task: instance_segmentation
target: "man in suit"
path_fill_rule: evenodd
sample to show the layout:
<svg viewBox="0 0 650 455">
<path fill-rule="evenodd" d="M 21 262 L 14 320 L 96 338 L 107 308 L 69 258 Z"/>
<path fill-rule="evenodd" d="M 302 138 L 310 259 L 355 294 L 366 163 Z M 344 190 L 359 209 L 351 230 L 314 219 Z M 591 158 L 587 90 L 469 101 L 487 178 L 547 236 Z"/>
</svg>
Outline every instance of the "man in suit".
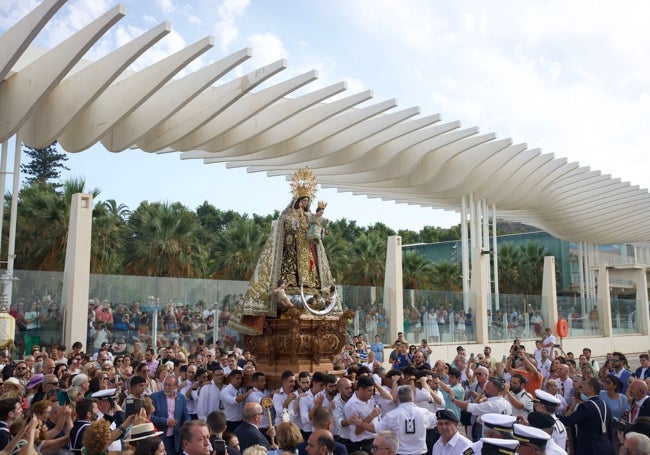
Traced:
<svg viewBox="0 0 650 455">
<path fill-rule="evenodd" d="M 0 402 L 0 451 L 8 445 L 12 438 L 12 436 L 9 430 L 9 426 L 16 420 L 21 417 L 23 412 L 21 399 L 18 397 L 11 397 L 7 398 L 3 398 Z"/>
<path fill-rule="evenodd" d="M 179 435 L 179 428 L 186 422 L 191 420 L 186 408 L 185 396 L 181 394 L 177 393 L 177 379 L 172 375 L 168 375 L 164 380 L 163 386 L 164 390 L 153 393 L 151 397 L 155 410 L 150 419 L 158 429 L 164 433 L 163 441 L 167 454 L 178 454 L 181 447 L 181 439 Z"/>
<path fill-rule="evenodd" d="M 616 455 L 607 433 L 608 429 L 612 427 L 611 411 L 606 403 L 598 397 L 602 386 L 596 377 L 582 382 L 579 386 L 582 396 L 587 398 L 580 402 L 576 409 L 576 401 L 568 408 L 566 416 L 560 416 L 559 419 L 567 426 L 576 425 L 578 430 L 576 455 L 589 455 L 593 454 L 608 455 Z"/>
<path fill-rule="evenodd" d="M 182 455 L 210 455 L 211 451 L 210 438 L 210 434 L 209 429 L 206 423 L 200 420 L 190 420 L 181 426 L 179 433 L 179 437 L 182 447 Z"/>
<path fill-rule="evenodd" d="M 242 413 L 242 421 L 236 429 L 235 433 L 240 443 L 240 453 L 243 453 L 246 448 L 256 445 L 263 445 L 268 451 L 272 448 L 265 436 L 259 431 L 259 426 L 262 421 L 262 417 L 264 413 L 262 406 L 258 403 L 253 402 L 249 402 L 244 405 Z M 275 437 L 275 430 L 272 425 L 267 432 L 267 436 Z"/>
<path fill-rule="evenodd" d="M 628 422 L 632 424 L 636 422 L 637 418 L 643 416 L 650 416 L 650 399 L 648 399 L 648 387 L 645 381 L 641 379 L 634 379 L 630 386 L 629 394 L 634 400 L 631 410 L 628 417 Z"/>
<path fill-rule="evenodd" d="M 619 393 L 626 394 L 628 385 L 628 381 L 631 376 L 631 371 L 627 370 L 628 363 L 626 357 L 623 353 L 619 352 L 613 352 L 612 354 L 614 374 L 620 379 L 623 385 L 622 389 Z"/>
<path fill-rule="evenodd" d="M 648 353 L 644 353 L 639 356 L 640 365 L 642 365 L 636 369 L 635 373 L 635 377 L 639 379 L 644 380 L 650 377 L 650 356 Z"/>
</svg>

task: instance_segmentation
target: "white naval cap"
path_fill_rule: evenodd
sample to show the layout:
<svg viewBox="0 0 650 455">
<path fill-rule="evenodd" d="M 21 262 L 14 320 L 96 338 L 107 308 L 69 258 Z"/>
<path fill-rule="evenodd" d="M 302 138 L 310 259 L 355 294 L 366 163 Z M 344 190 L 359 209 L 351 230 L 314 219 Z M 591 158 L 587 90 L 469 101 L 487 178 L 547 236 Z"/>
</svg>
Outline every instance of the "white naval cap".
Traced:
<svg viewBox="0 0 650 455">
<path fill-rule="evenodd" d="M 485 438 L 481 439 L 482 444 L 481 455 L 515 455 L 517 447 L 519 446 L 519 441 L 511 439 Z"/>
<path fill-rule="evenodd" d="M 512 432 L 513 425 L 516 421 L 516 417 L 510 415 L 506 415 L 493 413 L 482 414 L 481 418 L 483 425 L 493 430 L 506 433 Z"/>
<path fill-rule="evenodd" d="M 561 401 L 556 397 L 547 392 L 540 389 L 536 389 L 535 392 L 535 401 L 538 401 L 546 405 L 555 406 L 560 405 Z"/>
<path fill-rule="evenodd" d="M 541 447 L 545 447 L 547 441 L 551 439 L 551 437 L 548 433 L 541 429 L 525 425 L 519 424 L 515 424 L 513 427 L 513 437 L 521 443 L 526 443 Z"/>
</svg>

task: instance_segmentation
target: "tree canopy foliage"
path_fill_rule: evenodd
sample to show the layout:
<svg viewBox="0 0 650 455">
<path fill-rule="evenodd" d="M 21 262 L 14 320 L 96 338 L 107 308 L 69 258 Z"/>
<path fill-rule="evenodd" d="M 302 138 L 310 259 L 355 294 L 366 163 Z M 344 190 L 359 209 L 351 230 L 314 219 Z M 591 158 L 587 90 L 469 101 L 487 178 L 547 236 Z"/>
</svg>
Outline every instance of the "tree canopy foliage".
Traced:
<svg viewBox="0 0 650 455">
<path fill-rule="evenodd" d="M 28 178 L 18 195 L 18 215 L 15 265 L 16 269 L 62 271 L 64 266 L 72 195 L 79 192 L 92 194 L 94 198 L 91 261 L 91 273 L 194 278 L 213 278 L 233 280 L 248 280 L 251 276 L 262 248 L 271 230 L 271 223 L 280 216 L 279 210 L 267 215 L 249 215 L 230 210 L 222 210 L 206 201 L 194 210 L 178 202 L 170 203 L 142 201 L 134 210 L 114 200 L 99 201 L 100 190 L 87 188 L 83 178 L 57 182 L 66 156 L 57 152 L 55 143 L 43 150 L 24 149 L 33 160 L 22 168 Z M 356 221 L 344 219 L 330 220 L 329 233 L 323 240 L 336 283 L 361 286 L 383 286 L 387 237 L 400 234 L 403 245 L 456 240 L 460 239 L 460 226 L 447 229 L 427 225 L 419 232 L 408 230 L 395 231 L 381 222 L 362 228 Z M 541 288 L 541 270 L 545 250 L 538 243 L 516 248 L 506 243 L 500 248 L 499 281 L 502 292 L 538 293 Z M 462 290 L 460 264 L 442 261 L 435 264 L 416 252 L 408 252 L 403 257 L 404 289 Z M 7 233 L 3 238 L 2 259 L 6 260 Z M 5 205 L 10 203 L 12 195 L 6 194 Z M 9 210 L 5 210 L 5 220 L 8 224 Z"/>
</svg>

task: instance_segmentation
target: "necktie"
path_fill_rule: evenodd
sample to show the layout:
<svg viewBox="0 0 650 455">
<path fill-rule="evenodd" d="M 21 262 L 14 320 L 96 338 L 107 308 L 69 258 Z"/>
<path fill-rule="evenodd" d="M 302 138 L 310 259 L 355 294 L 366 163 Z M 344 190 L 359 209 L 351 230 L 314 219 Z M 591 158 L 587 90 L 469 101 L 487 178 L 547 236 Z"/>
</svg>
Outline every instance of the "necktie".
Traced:
<svg viewBox="0 0 650 455">
<path fill-rule="evenodd" d="M 632 408 L 630 418 L 630 423 L 634 423 L 637 417 L 638 411 L 638 404 L 635 402 Z"/>
</svg>

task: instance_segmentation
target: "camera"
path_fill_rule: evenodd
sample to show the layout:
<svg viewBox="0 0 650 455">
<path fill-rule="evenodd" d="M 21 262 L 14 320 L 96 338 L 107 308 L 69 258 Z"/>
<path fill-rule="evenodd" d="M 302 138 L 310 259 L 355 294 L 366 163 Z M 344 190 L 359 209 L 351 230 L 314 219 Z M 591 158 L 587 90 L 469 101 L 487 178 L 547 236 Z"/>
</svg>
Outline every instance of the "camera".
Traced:
<svg viewBox="0 0 650 455">
<path fill-rule="evenodd" d="M 625 433 L 629 432 L 631 428 L 631 424 L 621 419 L 612 418 L 612 422 L 613 426 L 616 430 L 621 431 Z"/>
</svg>

